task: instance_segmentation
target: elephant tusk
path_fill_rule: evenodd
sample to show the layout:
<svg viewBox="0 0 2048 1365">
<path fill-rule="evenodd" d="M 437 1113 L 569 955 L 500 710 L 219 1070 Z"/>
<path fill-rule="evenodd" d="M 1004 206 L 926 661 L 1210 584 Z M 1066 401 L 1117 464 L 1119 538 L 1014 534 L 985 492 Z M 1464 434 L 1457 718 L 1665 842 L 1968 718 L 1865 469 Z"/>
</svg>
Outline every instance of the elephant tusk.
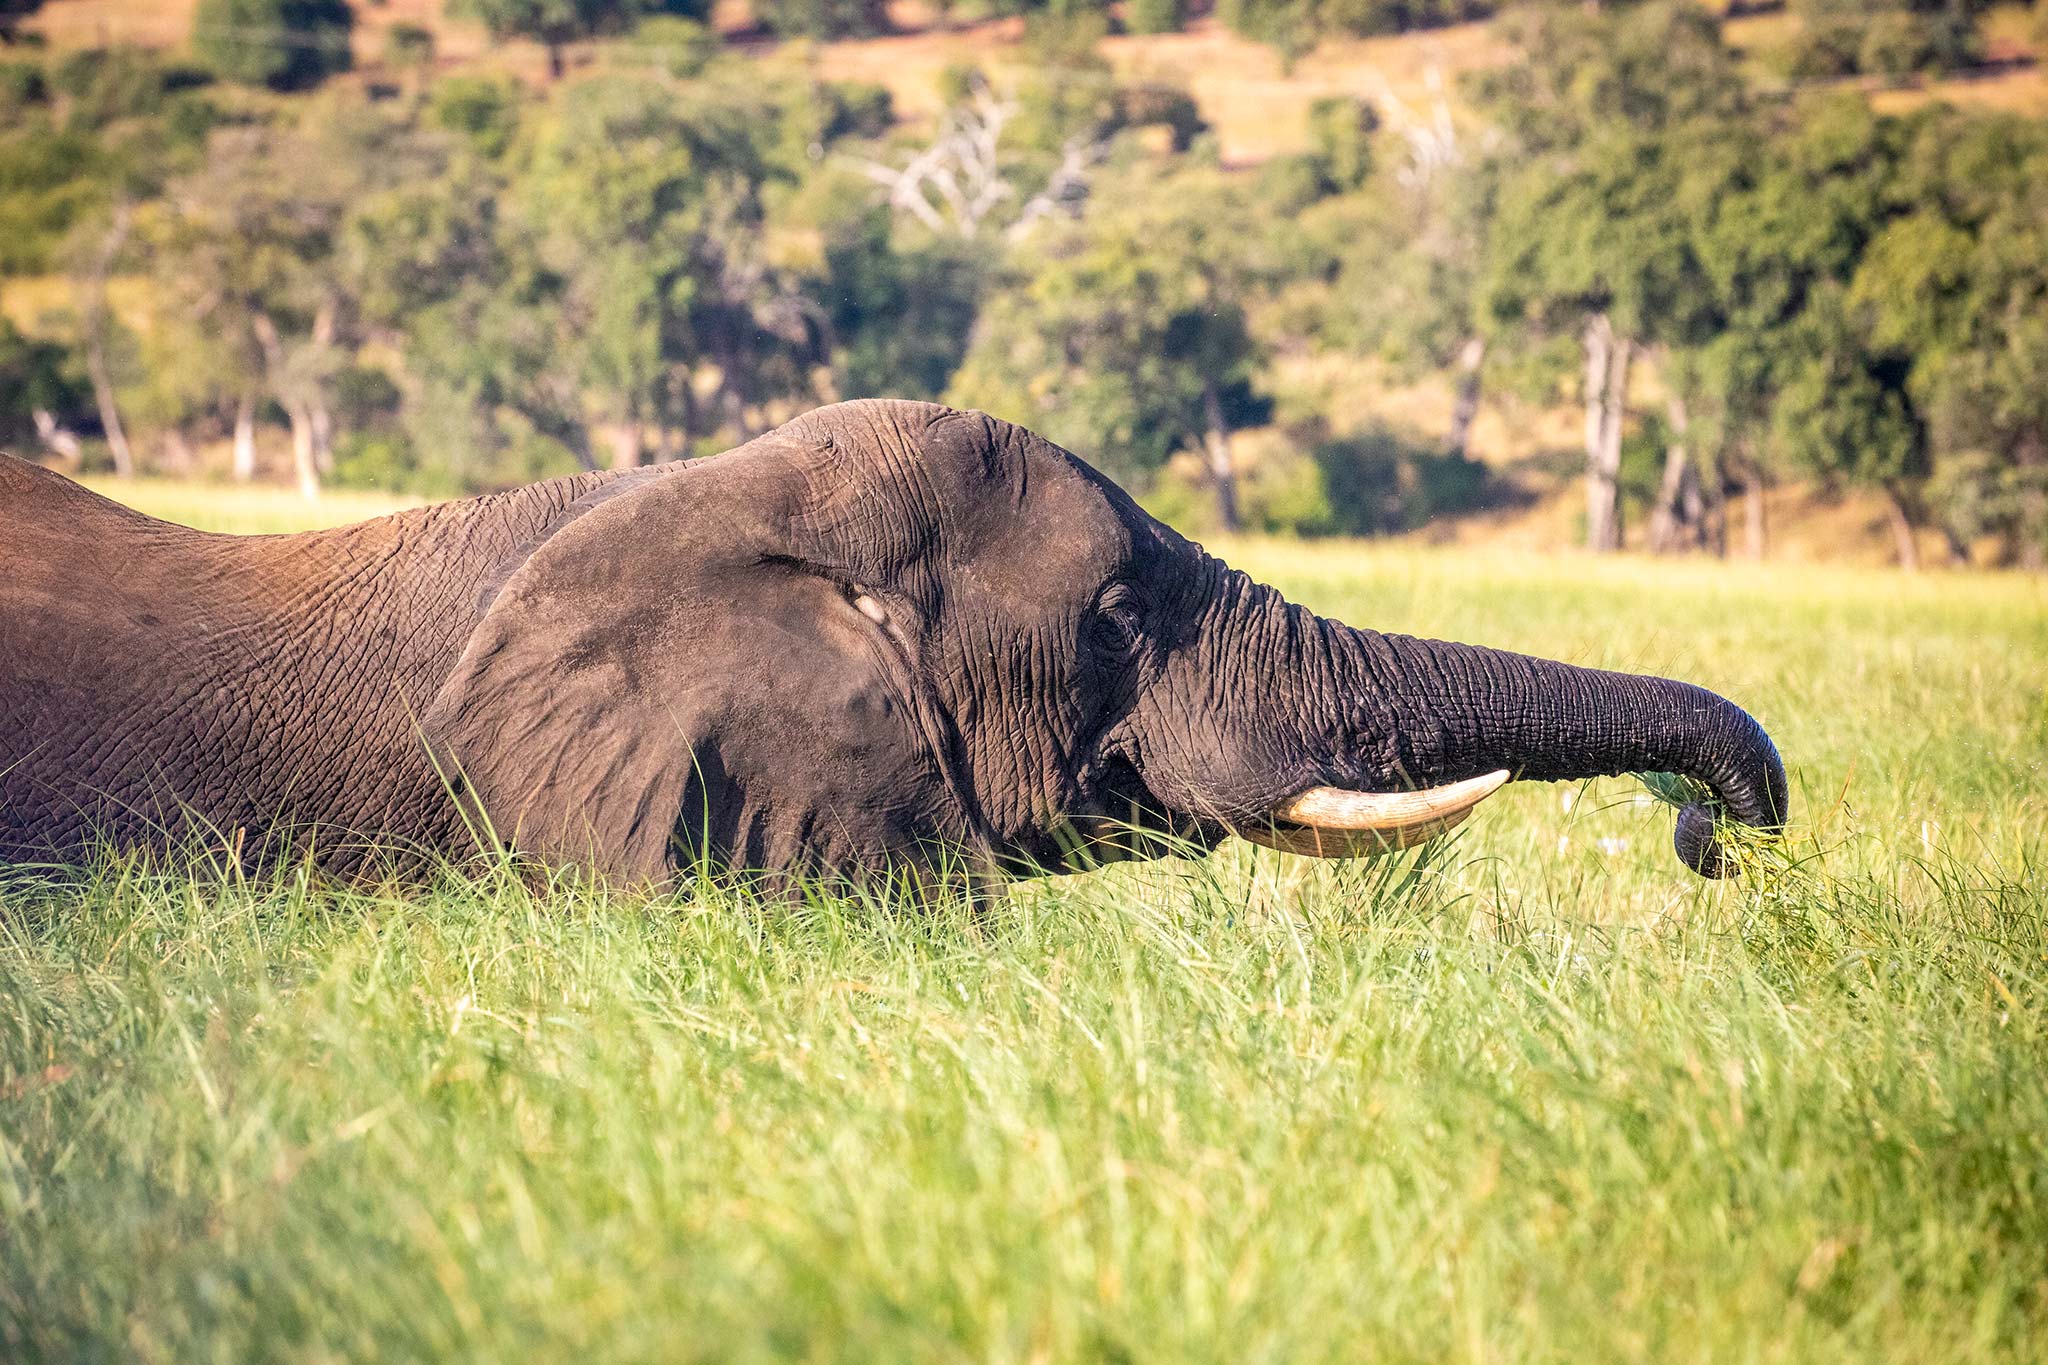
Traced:
<svg viewBox="0 0 2048 1365">
<path fill-rule="evenodd" d="M 1357 831 L 1392 831 L 1462 817 L 1511 778 L 1508 770 L 1499 770 L 1443 786 L 1408 792 L 1362 792 L 1326 787 L 1313 788 L 1272 808 L 1273 819 L 1328 830 Z"/>
<path fill-rule="evenodd" d="M 1473 807 L 1510 780 L 1509 771 L 1501 770 L 1422 791 L 1385 793 L 1361 792 L 1325 787 L 1313 788 L 1275 806 L 1269 814 L 1272 825 L 1241 830 L 1242 837 L 1267 847 L 1306 856 L 1329 857 L 1371 856 L 1413 846 L 1454 828 L 1468 817 Z"/>
</svg>

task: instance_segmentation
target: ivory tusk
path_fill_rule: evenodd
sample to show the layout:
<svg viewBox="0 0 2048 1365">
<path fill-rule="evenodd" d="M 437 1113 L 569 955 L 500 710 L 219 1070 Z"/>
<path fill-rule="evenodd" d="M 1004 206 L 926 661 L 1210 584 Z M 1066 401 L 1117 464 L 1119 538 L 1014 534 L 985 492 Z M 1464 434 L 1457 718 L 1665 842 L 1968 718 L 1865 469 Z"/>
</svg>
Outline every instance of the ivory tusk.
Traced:
<svg viewBox="0 0 2048 1365">
<path fill-rule="evenodd" d="M 1307 856 L 1334 857 L 1370 856 L 1413 846 L 1454 828 L 1470 815 L 1471 809 L 1510 780 L 1508 770 L 1500 771 L 1422 791 L 1385 793 L 1361 792 L 1325 787 L 1313 788 L 1274 807 L 1269 816 L 1275 824 L 1241 830 L 1241 836 L 1266 847 Z"/>
</svg>

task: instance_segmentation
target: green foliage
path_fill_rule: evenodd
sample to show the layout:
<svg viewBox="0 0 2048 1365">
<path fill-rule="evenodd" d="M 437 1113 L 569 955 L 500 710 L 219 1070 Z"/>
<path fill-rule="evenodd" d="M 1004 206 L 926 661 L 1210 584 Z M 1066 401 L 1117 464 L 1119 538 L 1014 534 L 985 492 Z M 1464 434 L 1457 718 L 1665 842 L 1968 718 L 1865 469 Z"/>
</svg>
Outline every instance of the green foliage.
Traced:
<svg viewBox="0 0 2048 1365">
<path fill-rule="evenodd" d="M 1416 531 L 1438 519 L 1499 505 L 1504 495 L 1485 465 L 1466 457 L 1447 455 L 1382 427 L 1334 438 L 1310 424 L 1303 428 L 1285 427 L 1244 461 L 1238 477 L 1237 500 L 1244 530 L 1263 534 L 1302 537 L 1395 535 Z M 1192 534 L 1220 533 L 1207 476 L 1193 460 L 1176 460 L 1165 468 L 1144 502 L 1153 514 Z"/>
<path fill-rule="evenodd" d="M 662 13 L 640 20 L 629 36 L 632 48 L 646 54 L 657 68 L 678 79 L 688 79 L 699 75 L 717 57 L 721 46 L 718 35 L 697 18 L 675 13 Z"/>
<path fill-rule="evenodd" d="M 1125 24 L 1128 31 L 1138 34 L 1179 32 L 1186 22 L 1184 0 L 1130 0 L 1125 12 Z"/>
<path fill-rule="evenodd" d="M 1264 394 L 1296 383 L 1296 363 L 1553 402 L 1584 369 L 1575 355 L 1588 316 L 1603 315 L 1638 348 L 1638 390 L 1681 399 L 1697 465 L 1717 482 L 1758 471 L 1890 489 L 1906 507 L 2022 562 L 2048 542 L 2048 243 L 2042 122 L 1955 109 L 1881 116 L 1857 90 L 1787 98 L 1752 88 L 1712 14 L 1683 3 L 1516 5 L 1499 30 L 1519 55 L 1476 79 L 1455 115 L 1385 133 L 1358 99 L 1315 100 L 1306 150 L 1246 173 L 1220 170 L 1195 100 L 1165 85 L 1124 83 L 1102 52 L 1111 20 L 1101 4 L 1029 4 L 1024 45 L 998 80 L 967 67 L 945 73 L 949 104 L 1001 115 L 984 216 L 926 221 L 890 204 L 860 162 L 902 166 L 911 154 L 885 88 L 775 79 L 722 51 L 700 3 L 474 0 L 494 30 L 559 43 L 601 34 L 585 79 L 542 92 L 483 75 L 453 74 L 411 99 L 370 102 L 352 87 L 285 101 L 196 88 L 205 77 L 137 49 L 95 49 L 0 65 L 0 271 L 19 276 L 75 267 L 120 212 L 133 227 L 116 260 L 120 402 L 146 455 L 167 431 L 219 443 L 244 396 L 310 392 L 332 409 L 338 477 L 444 488 L 485 486 L 607 459 L 713 450 L 829 394 L 950 395 L 1038 425 L 1136 484 L 1199 494 L 1210 474 L 1167 463 L 1205 441 L 1213 395 L 1227 431 L 1267 421 Z M 1387 532 L 1502 491 L 1423 443 L 1292 428 L 1246 441 L 1240 501 L 1249 524 L 1309 531 Z M 1459 18 L 1455 5 L 1245 0 L 1225 16 L 1290 44 Z M 1632 408 L 1623 440 L 1625 481 L 1647 485 L 1674 433 Z M 195 32 L 315 22 L 319 6 L 271 4 L 227 17 L 209 0 Z M 14 316 L 65 347 L 76 343 L 77 300 L 60 296 Z M 341 391 L 365 365 L 398 384 L 398 409 L 369 413 Z M 791 12 L 806 32 L 873 25 L 880 12 Z M 392 63 L 426 61 L 424 30 L 388 28 Z M 332 50 L 322 42 L 238 43 L 236 55 Z M 1976 11 L 1900 4 L 1884 11 L 1922 23 Z M 236 77 L 290 85 L 301 76 L 268 69 Z M 261 319 L 280 329 L 274 355 L 256 342 Z"/>
<path fill-rule="evenodd" d="M 1368 101 L 1347 97 L 1320 97 L 1311 103 L 1309 111 L 1310 156 L 1328 193 L 1348 193 L 1363 187 L 1373 171 L 1373 138 L 1379 127 L 1378 115 Z"/>
<path fill-rule="evenodd" d="M 886 7 L 881 0 L 758 0 L 754 10 L 761 22 L 778 35 L 785 37 L 805 37 L 820 40 L 866 36 L 887 31 L 889 25 Z"/>
<path fill-rule="evenodd" d="M 938 400 L 944 396 L 965 354 L 992 272 L 984 248 L 940 238 L 909 247 L 893 243 L 886 214 L 872 212 L 851 218 L 834 231 L 826 252 L 830 326 L 836 349 L 834 365 L 840 390 L 850 396 L 889 396 Z"/>
<path fill-rule="evenodd" d="M 1929 467 L 1925 425 L 1907 390 L 1909 367 L 1906 357 L 1877 347 L 1858 313 L 1834 290 L 1819 291 L 1799 319 L 1789 339 L 1793 360 L 1785 366 L 1784 386 L 1775 408 L 1775 434 L 1783 454 L 1793 462 L 1822 475 L 1887 488 L 1904 487 L 1925 477 Z"/>
<path fill-rule="evenodd" d="M 200 59 L 224 79 L 288 91 L 313 85 L 330 75 L 348 70 L 351 64 L 349 37 L 354 17 L 345 0 L 200 0 L 194 12 L 193 46 Z"/>
<path fill-rule="evenodd" d="M 1868 74 L 1899 80 L 1918 73 L 1954 71 L 1972 64 L 1982 55 L 1978 19 L 1985 6 L 1982 0 L 1791 0 L 1802 25 L 1795 61 L 1797 75 L 1822 77 Z"/>
<path fill-rule="evenodd" d="M 48 90 L 67 127 L 98 132 L 126 124 L 116 132 L 120 137 L 153 131 L 134 127 L 138 122 L 159 121 L 173 140 L 196 141 L 210 124 L 211 106 L 196 91 L 211 80 L 205 72 L 168 64 L 148 50 L 129 47 L 78 49 L 51 65 Z"/>
<path fill-rule="evenodd" d="M 1322 38 L 1332 36 L 1363 37 L 1397 33 L 1485 17 L 1495 8 L 1489 0 L 1220 0 L 1216 13 L 1228 26 L 1244 36 L 1276 46 L 1289 58 L 1304 54 Z"/>
<path fill-rule="evenodd" d="M 519 89 L 510 79 L 475 75 L 454 75 L 435 84 L 429 116 L 435 124 L 466 139 L 481 154 L 492 159 L 506 152 L 519 125 Z"/>
<path fill-rule="evenodd" d="M 19 40 L 21 22 L 42 8 L 43 0 L 0 0 L 0 43 L 11 44 Z"/>
<path fill-rule="evenodd" d="M 1263 267 L 1264 225 L 1235 191 L 1192 178 L 1149 185 L 1120 213 L 1107 212 L 1054 235 L 986 305 L 952 392 L 954 401 L 1000 413 L 1088 456 L 1115 475 L 1140 486 L 1176 449 L 1197 443 L 1209 428 L 1205 407 L 1213 392 L 1234 427 L 1262 409 L 1253 385 L 1260 350 L 1244 309 Z"/>
<path fill-rule="evenodd" d="M 404 431 L 389 428 L 352 430 L 336 447 L 331 482 L 339 488 L 391 492 L 401 490 L 430 497 L 452 497 L 467 491 L 448 462 L 423 459 L 420 449 Z M 538 471 L 536 478 L 568 471 L 566 463 Z"/>
<path fill-rule="evenodd" d="M 435 55 L 435 43 L 433 31 L 416 24 L 400 22 L 387 28 L 384 55 L 385 64 L 401 70 L 411 70 L 432 67 Z"/>
<path fill-rule="evenodd" d="M 494 35 L 526 37 L 554 45 L 594 36 L 624 32 L 645 17 L 665 15 L 700 21 L 709 16 L 707 0 L 455 0 L 450 11 L 482 21 Z"/>
<path fill-rule="evenodd" d="M 879 138 L 886 134 L 895 122 L 892 96 L 889 88 L 881 84 L 862 82 L 829 82 L 818 88 L 816 95 L 825 110 L 823 125 L 819 130 L 820 142 L 827 143 L 850 137 Z"/>
<path fill-rule="evenodd" d="M 57 249 L 74 226 L 104 202 L 115 170 L 114 160 L 102 142 L 85 133 L 55 130 L 38 118 L 0 135 L 0 272 L 31 274 L 51 269 Z"/>
<path fill-rule="evenodd" d="M 1712 201 L 1717 185 L 1741 169 L 1747 112 L 1741 78 L 1712 18 L 1691 5 L 1647 4 L 1609 17 L 1540 7 L 1516 13 L 1529 59 L 1484 82 L 1486 106 L 1519 139 L 1499 157 L 1504 168 L 1487 237 L 1493 248 L 1482 281 L 1487 310 L 1501 322 L 1573 331 L 1588 314 L 1606 313 L 1620 335 L 1642 342 L 1689 337 L 1710 325 L 1711 296 L 1692 234 L 1699 203 Z"/>
<path fill-rule="evenodd" d="M 23 335 L 8 318 L 0 314 L 0 451 L 25 456 L 36 455 L 39 442 L 33 415 L 38 409 L 50 413 L 61 425 L 74 426 L 90 419 L 90 400 L 83 381 L 71 371 L 71 358 L 63 346 Z"/>
<path fill-rule="evenodd" d="M 0 61 L 0 115 L 11 120 L 25 116 L 31 109 L 47 104 L 50 93 L 42 64 L 30 61 Z"/>
<path fill-rule="evenodd" d="M 1381 535 L 1415 531 L 1436 520 L 1473 511 L 1497 500 L 1488 467 L 1464 455 L 1449 455 L 1382 430 L 1319 442 L 1312 451 L 1330 509 L 1328 530 L 1343 535 Z"/>
</svg>

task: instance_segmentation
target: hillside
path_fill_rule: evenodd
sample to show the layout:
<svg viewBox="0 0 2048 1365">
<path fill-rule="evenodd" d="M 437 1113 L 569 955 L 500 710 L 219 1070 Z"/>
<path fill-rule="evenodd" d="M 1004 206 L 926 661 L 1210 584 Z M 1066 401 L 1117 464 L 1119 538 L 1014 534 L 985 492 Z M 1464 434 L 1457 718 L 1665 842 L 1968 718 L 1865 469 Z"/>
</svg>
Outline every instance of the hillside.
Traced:
<svg viewBox="0 0 2048 1365">
<path fill-rule="evenodd" d="M 1210 128 L 1223 176 L 1242 187 L 1263 187 L 1261 166 L 1312 150 L 1311 110 L 1332 95 L 1369 101 L 1386 131 L 1379 156 L 1403 155 L 1408 136 L 1447 126 L 1473 132 L 1463 78 L 1512 59 L 1513 49 L 1492 24 L 1467 23 L 1387 37 L 1325 41 L 1289 62 L 1272 46 L 1248 40 L 1204 14 L 1176 33 L 1107 35 L 1096 48 L 1109 71 L 1067 70 L 1063 80 L 1187 92 Z M 1035 60 L 1022 19 L 954 22 L 912 0 L 895 3 L 888 35 L 831 42 L 778 42 L 758 25 L 744 0 L 721 0 L 713 25 L 742 59 L 888 90 L 899 136 L 893 156 L 931 133 L 949 75 L 977 66 L 1006 86 Z M 1432 449 L 1451 424 L 1456 395 L 1448 370 L 1418 380 L 1369 360 L 1354 346 L 1302 345 L 1277 346 L 1260 380 L 1289 417 L 1241 432 L 1240 457 L 1252 475 L 1266 458 L 1301 461 L 1301 414 L 1314 414 L 1329 437 L 1391 432 L 1414 449 Z M 1581 534 L 1573 489 L 1584 418 L 1579 409 L 1499 401 L 1490 390 L 1465 448 L 1521 490 L 1508 504 L 1479 515 L 1441 511 L 1429 537 L 1506 539 L 1539 546 L 1572 543 Z M 380 0 L 354 6 L 353 69 L 328 83 L 345 94 L 389 94 L 409 79 L 385 65 L 389 37 L 398 25 L 419 26 L 434 35 L 433 76 L 506 74 L 541 92 L 550 82 L 548 53 L 535 41 L 494 41 L 478 23 L 447 18 L 441 0 Z M 2048 112 L 2048 85 L 2035 58 L 2033 14 L 2005 6 L 1984 19 L 1982 67 L 1946 80 L 1845 78 L 1834 85 L 1865 93 L 1874 108 L 1896 112 L 1934 101 L 2027 113 Z M 1879 559 L 1896 547 L 1895 511 L 1870 496 L 1820 497 L 1781 475 L 1768 500 L 1776 554 Z M 55 53 L 126 44 L 179 54 L 188 47 L 198 0 L 51 0 L 24 25 Z M 1799 21 L 1785 10 L 1745 5 L 1725 29 L 1745 82 L 1761 90 L 1783 89 Z M 59 274 L 0 277 L 0 315 L 30 335 L 64 325 L 74 286 Z M 138 336 L 154 331 L 161 305 L 141 279 L 115 277 L 105 294 L 111 311 Z M 1628 386 L 1631 429 L 1656 440 L 1644 418 L 1666 405 L 1661 356 L 1646 349 Z M 564 51 L 570 77 L 634 61 L 620 39 L 569 44 Z M 257 434 L 265 465 L 282 462 L 283 425 L 274 411 Z M 298 97 L 239 91 L 231 96 L 243 109 L 281 110 Z M 198 468 L 219 465 L 225 438 L 219 429 L 201 437 Z M 868 393 L 901 382 L 896 371 L 880 370 L 854 390 Z M 1379 285 L 1368 264 L 1349 284 L 1368 298 Z M 1927 530 L 1929 558 L 1941 548 Z M 1184 482 L 1201 482 L 1199 464 Z"/>
<path fill-rule="evenodd" d="M 1382 37 L 1325 41 L 1290 66 L 1274 48 L 1236 35 L 1212 16 L 1195 18 L 1182 33 L 1109 36 L 1100 47 L 1120 79 L 1184 89 L 1197 100 L 1228 162 L 1244 164 L 1305 146 L 1307 107 L 1320 96 L 1349 95 L 1371 99 L 1398 124 L 1404 116 L 1430 117 L 1439 98 L 1454 99 L 1458 77 L 1505 60 L 1508 53 L 1481 22 Z M 744 0 L 719 0 L 714 26 L 751 51 L 793 46 L 822 78 L 872 82 L 889 88 L 901 118 L 927 119 L 939 109 L 938 77 L 950 66 L 973 62 L 998 70 L 1018 62 L 1024 22 L 1012 19 L 949 25 L 916 0 L 896 0 L 890 11 L 899 33 L 818 44 L 777 45 L 760 33 Z M 387 33 L 396 24 L 420 25 L 435 34 L 438 73 L 491 69 L 542 82 L 547 75 L 546 53 L 536 41 L 493 40 L 479 23 L 446 17 L 442 0 L 354 0 L 357 81 L 379 79 Z M 1985 67 L 1956 78 L 1892 88 L 1866 83 L 1878 107 L 1900 109 L 1935 99 L 2034 114 L 2048 113 L 2048 91 L 2025 6 L 2008 4 L 1987 16 Z M 52 0 L 24 26 L 58 49 L 120 43 L 171 49 L 187 44 L 197 0 Z M 1729 40 L 1766 67 L 1797 31 L 1797 20 L 1780 8 L 1746 5 L 1729 22 Z M 596 61 L 603 42 L 570 45 L 570 68 Z"/>
</svg>

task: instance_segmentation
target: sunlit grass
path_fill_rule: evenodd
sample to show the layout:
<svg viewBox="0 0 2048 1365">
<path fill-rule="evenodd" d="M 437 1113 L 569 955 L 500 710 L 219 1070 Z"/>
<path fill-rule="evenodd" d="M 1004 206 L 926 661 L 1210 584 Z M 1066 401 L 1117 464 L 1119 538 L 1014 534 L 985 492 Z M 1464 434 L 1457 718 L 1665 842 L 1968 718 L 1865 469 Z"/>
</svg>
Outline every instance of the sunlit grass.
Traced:
<svg viewBox="0 0 2048 1365">
<path fill-rule="evenodd" d="M 155 478 L 117 479 L 101 476 L 82 481 L 96 492 L 156 517 L 210 531 L 250 534 L 301 531 L 351 523 L 417 504 L 419 500 L 382 493 L 343 489 L 327 489 L 316 499 L 305 499 L 295 489 L 272 485 L 234 486 Z"/>
<path fill-rule="evenodd" d="M 1449 846 L 1410 864 L 1321 865 L 1248 850 L 1027 885 L 989 906 L 761 905 L 693 889 L 660 899 L 496 876 L 413 891 L 325 890 L 289 875 L 253 884 L 110 863 L 79 883 L 17 873 L 0 897 L 0 1357 L 1147 1359 L 2033 1360 L 2048 1325 L 2048 890 L 2048 595 L 2032 580 L 1461 555 L 1399 547 L 1241 545 L 1227 557 L 1350 621 L 1694 677 L 1763 716 L 1792 765 L 1798 828 L 1741 882 L 1698 882 L 1670 854 L 1671 813 L 1630 780 L 1507 789 Z"/>
</svg>

